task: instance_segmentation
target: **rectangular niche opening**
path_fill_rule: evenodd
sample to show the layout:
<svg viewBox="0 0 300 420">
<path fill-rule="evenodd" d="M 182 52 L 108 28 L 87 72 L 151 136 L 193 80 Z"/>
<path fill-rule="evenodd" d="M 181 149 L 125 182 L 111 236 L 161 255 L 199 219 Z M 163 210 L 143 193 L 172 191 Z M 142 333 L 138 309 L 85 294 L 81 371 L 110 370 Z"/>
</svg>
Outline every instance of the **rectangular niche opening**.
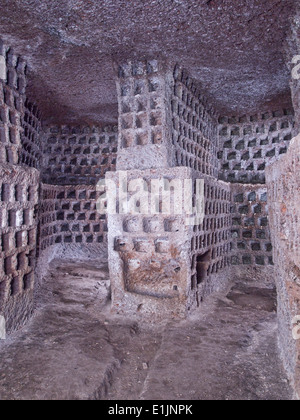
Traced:
<svg viewBox="0 0 300 420">
<path fill-rule="evenodd" d="M 197 274 L 197 283 L 198 285 L 203 283 L 206 279 L 208 274 L 208 270 L 211 262 L 211 250 L 210 250 L 205 253 L 197 256 L 196 264 Z"/>
</svg>

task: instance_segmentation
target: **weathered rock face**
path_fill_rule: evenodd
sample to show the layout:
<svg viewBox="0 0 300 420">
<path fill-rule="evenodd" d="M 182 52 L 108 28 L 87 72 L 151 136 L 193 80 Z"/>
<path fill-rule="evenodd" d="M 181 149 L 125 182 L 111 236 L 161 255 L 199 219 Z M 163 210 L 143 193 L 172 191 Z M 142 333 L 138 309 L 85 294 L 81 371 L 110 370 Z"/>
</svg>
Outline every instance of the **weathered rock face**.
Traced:
<svg viewBox="0 0 300 420">
<path fill-rule="evenodd" d="M 0 42 L 1 71 L 0 84 L 0 230 L 1 237 L 0 258 L 0 315 L 4 317 L 7 330 L 13 330 L 23 325 L 33 311 L 34 272 L 37 243 L 37 221 L 35 217 L 35 212 L 38 201 L 39 171 L 35 168 L 38 164 L 39 157 L 35 149 L 36 133 L 38 127 L 33 120 L 32 110 L 25 98 L 25 88 L 26 84 L 25 71 L 25 63 L 21 58 L 16 56 Z M 26 166 L 21 165 L 26 162 Z"/>
<path fill-rule="evenodd" d="M 56 122 L 100 122 L 115 123 L 118 113 L 113 62 L 137 57 L 158 58 L 165 56 L 173 64 L 179 62 L 189 69 L 192 76 L 201 81 L 205 90 L 213 98 L 222 115 L 262 109 L 266 104 L 268 109 L 281 107 L 289 101 L 289 76 L 282 53 L 282 47 L 296 0 L 283 0 L 275 2 L 268 0 L 253 0 L 229 2 L 221 0 L 173 0 L 147 2 L 119 0 L 92 1 L 70 0 L 63 2 L 56 0 L 45 2 L 40 0 L 24 1 L 6 0 L 1 3 L 1 32 L 6 41 L 22 54 L 28 63 L 30 72 L 28 93 L 31 99 L 37 100 L 45 118 Z"/>
<path fill-rule="evenodd" d="M 300 138 L 299 136 L 294 139 L 286 156 L 267 170 L 267 182 L 269 193 L 270 218 L 271 230 L 274 246 L 274 251 L 276 279 L 279 302 L 278 306 L 279 314 L 279 332 L 282 355 L 288 370 L 295 382 L 296 390 L 299 397 L 300 393 L 299 358 L 300 346 L 297 324 L 299 320 L 300 310 L 299 300 L 300 292 L 300 254 L 299 233 L 300 229 L 299 222 L 300 182 L 299 176 L 300 160 Z"/>
</svg>

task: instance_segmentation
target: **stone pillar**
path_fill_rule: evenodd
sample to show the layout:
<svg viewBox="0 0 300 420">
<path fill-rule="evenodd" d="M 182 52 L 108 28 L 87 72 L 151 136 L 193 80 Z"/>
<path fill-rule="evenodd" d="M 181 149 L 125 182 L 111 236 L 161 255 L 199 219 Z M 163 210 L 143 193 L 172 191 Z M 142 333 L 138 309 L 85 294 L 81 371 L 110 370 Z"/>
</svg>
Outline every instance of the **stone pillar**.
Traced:
<svg viewBox="0 0 300 420">
<path fill-rule="evenodd" d="M 107 174 L 107 180 L 114 183 L 117 187 L 119 198 L 126 188 L 130 192 L 133 186 L 137 186 L 139 191 L 129 198 L 132 206 L 133 200 L 140 201 L 141 212 L 122 214 L 121 207 L 116 215 L 109 213 L 108 220 L 108 238 L 110 274 L 112 286 L 112 297 L 113 309 L 119 313 L 146 314 L 156 317 L 185 317 L 195 301 L 193 298 L 192 283 L 191 242 L 193 234 L 193 226 L 188 226 L 188 212 L 185 208 L 184 195 L 182 188 L 186 180 L 194 179 L 192 169 L 182 167 L 169 169 L 136 170 Z M 154 190 L 154 184 L 160 189 L 161 197 L 150 197 L 147 193 Z M 167 208 L 169 203 L 177 209 L 171 214 Z M 171 191 L 173 185 L 176 189 L 173 198 Z"/>
<path fill-rule="evenodd" d="M 119 108 L 119 150 L 117 164 L 117 170 L 164 168 L 175 166 L 175 154 L 172 139 L 171 99 L 172 89 L 172 73 L 162 62 L 154 61 L 129 62 L 119 67 L 119 74 L 117 85 Z"/>
<path fill-rule="evenodd" d="M 150 195 L 143 200 L 143 194 L 150 193 L 152 182 L 158 182 L 158 189 L 163 195 L 171 192 L 165 184 L 165 180 L 183 183 L 185 179 L 191 178 L 192 170 L 188 168 L 175 168 L 175 151 L 172 141 L 172 116 L 171 103 L 173 84 L 173 74 L 164 63 L 153 60 L 151 61 L 129 62 L 119 67 L 117 86 L 119 105 L 119 137 L 117 167 L 117 172 L 107 174 L 107 179 L 117 187 L 118 195 L 130 190 L 132 185 L 138 185 L 140 204 L 140 213 L 130 214 L 118 201 L 118 214 L 108 214 L 109 263 L 112 286 L 113 310 L 123 313 L 139 313 L 163 316 L 167 314 L 177 316 L 185 316 L 188 305 L 187 301 L 191 282 L 190 244 L 191 228 L 186 226 L 183 210 L 174 217 L 164 213 L 162 208 L 163 204 L 158 198 L 154 215 Z M 136 195 L 132 190 L 131 195 Z"/>
<path fill-rule="evenodd" d="M 224 272 L 229 266 L 230 186 L 213 178 L 218 166 L 214 157 L 217 141 L 217 118 L 201 95 L 200 90 L 185 71 L 170 71 L 165 64 L 155 61 L 130 62 L 120 66 L 117 84 L 119 105 L 119 138 L 117 164 L 117 172 L 106 174 L 110 197 L 116 196 L 115 208 L 108 207 L 108 248 L 113 310 L 122 313 L 149 315 L 153 318 L 184 317 L 194 308 L 198 306 L 204 297 L 227 282 Z M 128 198 L 127 202 L 121 199 L 126 192 Z"/>
</svg>

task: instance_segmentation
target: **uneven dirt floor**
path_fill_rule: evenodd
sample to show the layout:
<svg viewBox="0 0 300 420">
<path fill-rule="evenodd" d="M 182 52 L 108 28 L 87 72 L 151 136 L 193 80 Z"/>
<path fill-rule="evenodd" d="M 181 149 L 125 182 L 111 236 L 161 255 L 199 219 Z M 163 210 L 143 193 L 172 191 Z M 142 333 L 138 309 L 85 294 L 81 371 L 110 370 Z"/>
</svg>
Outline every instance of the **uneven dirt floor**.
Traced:
<svg viewBox="0 0 300 420">
<path fill-rule="evenodd" d="M 110 313 L 108 269 L 104 257 L 102 261 L 52 261 L 50 273 L 38 292 L 38 306 L 34 316 L 27 326 L 0 343 L 0 400 L 58 400 L 114 399 L 199 400 L 288 400 L 292 399 L 292 391 L 283 370 L 278 354 L 276 335 L 275 291 L 241 284 L 232 285 L 228 293 L 214 295 L 199 309 L 199 313 L 187 321 L 158 324 L 143 323 L 137 319 L 127 319 Z"/>
</svg>

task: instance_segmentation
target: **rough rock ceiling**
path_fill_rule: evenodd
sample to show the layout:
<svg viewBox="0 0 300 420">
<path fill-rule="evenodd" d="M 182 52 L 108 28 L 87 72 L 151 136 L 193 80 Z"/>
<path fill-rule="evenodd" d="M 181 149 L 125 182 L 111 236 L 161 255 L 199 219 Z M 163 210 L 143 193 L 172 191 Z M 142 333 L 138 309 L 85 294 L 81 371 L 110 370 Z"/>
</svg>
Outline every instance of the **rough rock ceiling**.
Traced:
<svg viewBox="0 0 300 420">
<path fill-rule="evenodd" d="M 293 13 L 295 0 L 46 0 L 0 0 L 0 36 L 28 61 L 29 77 L 28 96 L 38 103 L 46 120 L 61 122 L 115 122 L 117 117 L 117 103 L 113 62 L 131 57 L 166 56 L 172 63 L 180 62 L 198 79 L 221 113 L 226 114 L 241 113 L 270 106 L 275 107 L 289 104 L 289 74 L 284 61 L 283 46 Z"/>
</svg>

